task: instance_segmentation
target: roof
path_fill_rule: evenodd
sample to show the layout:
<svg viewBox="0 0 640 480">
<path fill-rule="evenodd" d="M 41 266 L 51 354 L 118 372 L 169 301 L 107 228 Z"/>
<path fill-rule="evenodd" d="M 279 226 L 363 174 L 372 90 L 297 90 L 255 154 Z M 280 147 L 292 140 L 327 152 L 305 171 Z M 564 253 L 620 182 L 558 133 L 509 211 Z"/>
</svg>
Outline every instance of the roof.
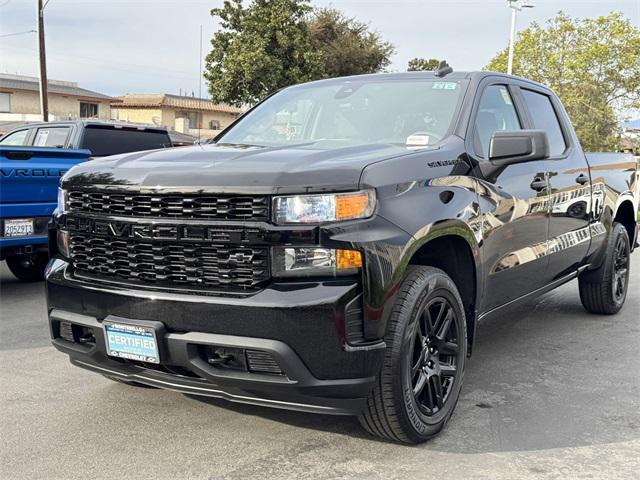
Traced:
<svg viewBox="0 0 640 480">
<path fill-rule="evenodd" d="M 304 87 L 310 85 L 350 82 L 369 81 L 373 82 L 406 80 L 410 79 L 425 80 L 432 80 L 442 82 L 461 80 L 468 80 L 478 82 L 487 77 L 500 77 L 528 83 L 549 90 L 547 86 L 529 79 L 499 72 L 483 71 L 454 71 L 443 76 L 436 76 L 435 72 L 431 71 L 407 71 L 405 72 L 392 72 L 365 74 L 331 78 L 317 80 L 305 83 L 293 85 L 286 88 L 293 88 Z"/>
<path fill-rule="evenodd" d="M 62 120 L 60 121 L 52 121 L 48 122 L 36 121 L 0 121 L 0 134 L 5 133 L 17 128 L 25 126 L 30 126 L 46 125 L 50 127 L 59 126 L 75 125 L 92 126 L 100 126 L 130 128 L 168 132 L 165 127 L 159 126 L 136 123 L 118 121 L 94 120 Z"/>
<path fill-rule="evenodd" d="M 211 101 L 206 99 L 168 94 L 128 94 L 123 96 L 117 97 L 117 108 L 138 107 L 164 107 L 185 109 L 202 111 L 203 110 L 238 114 L 243 113 L 243 109 L 225 104 L 216 104 Z"/>
<path fill-rule="evenodd" d="M 56 94 L 96 99 L 113 100 L 113 97 L 79 87 L 77 83 L 64 81 L 51 80 L 47 82 L 49 94 Z M 39 91 L 39 80 L 35 77 L 6 74 L 0 74 L 0 89 L 18 90 Z"/>
<path fill-rule="evenodd" d="M 0 135 L 4 135 L 5 133 L 28 123 L 30 122 L 20 121 L 0 121 Z"/>
</svg>

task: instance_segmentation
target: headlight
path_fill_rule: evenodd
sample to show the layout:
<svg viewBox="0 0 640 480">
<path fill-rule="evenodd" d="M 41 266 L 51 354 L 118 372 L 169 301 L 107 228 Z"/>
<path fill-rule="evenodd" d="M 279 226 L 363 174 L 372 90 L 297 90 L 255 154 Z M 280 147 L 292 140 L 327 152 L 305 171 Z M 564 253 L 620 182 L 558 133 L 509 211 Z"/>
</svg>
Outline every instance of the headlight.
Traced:
<svg viewBox="0 0 640 480">
<path fill-rule="evenodd" d="M 58 214 L 61 214 L 66 212 L 66 191 L 61 188 L 58 188 L 57 206 L 57 210 Z"/>
<path fill-rule="evenodd" d="M 286 196 L 274 197 L 274 223 L 279 224 L 322 223 L 371 217 L 375 209 L 376 198 L 374 190 L 365 190 L 353 193 Z"/>
<path fill-rule="evenodd" d="M 362 266 L 362 259 L 360 251 L 308 247 L 300 248 L 286 247 L 284 248 L 274 248 L 273 253 L 273 276 L 278 277 L 330 276 L 356 274 Z"/>
</svg>

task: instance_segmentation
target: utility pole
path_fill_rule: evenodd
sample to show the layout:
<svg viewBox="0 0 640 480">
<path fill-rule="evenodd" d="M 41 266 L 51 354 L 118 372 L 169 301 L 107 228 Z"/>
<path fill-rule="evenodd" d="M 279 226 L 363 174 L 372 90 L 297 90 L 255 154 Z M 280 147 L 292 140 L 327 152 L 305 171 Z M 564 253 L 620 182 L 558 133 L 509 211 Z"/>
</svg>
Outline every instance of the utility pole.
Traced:
<svg viewBox="0 0 640 480">
<path fill-rule="evenodd" d="M 200 55 L 199 60 L 199 98 L 198 103 L 200 110 L 198 113 L 198 144 L 201 140 L 201 125 L 203 118 L 202 111 L 203 113 L 202 102 L 202 50 L 203 30 L 203 26 L 201 23 L 200 28 L 200 32 L 199 45 L 200 49 L 199 51 Z"/>
<path fill-rule="evenodd" d="M 39 78 L 40 103 L 42 118 L 44 122 L 48 122 L 48 101 L 46 61 L 45 39 L 44 24 L 44 9 L 46 2 L 43 6 L 43 0 L 37 0 L 37 24 L 38 42 L 39 64 L 39 69 L 40 73 Z"/>
<path fill-rule="evenodd" d="M 532 8 L 535 6 L 527 0 L 507 0 L 508 7 L 512 9 L 511 20 L 511 25 L 509 47 L 508 60 L 508 64 L 507 73 L 511 76 L 513 69 L 514 49 L 516 30 L 516 26 L 517 12 L 522 10 L 524 8 Z"/>
</svg>

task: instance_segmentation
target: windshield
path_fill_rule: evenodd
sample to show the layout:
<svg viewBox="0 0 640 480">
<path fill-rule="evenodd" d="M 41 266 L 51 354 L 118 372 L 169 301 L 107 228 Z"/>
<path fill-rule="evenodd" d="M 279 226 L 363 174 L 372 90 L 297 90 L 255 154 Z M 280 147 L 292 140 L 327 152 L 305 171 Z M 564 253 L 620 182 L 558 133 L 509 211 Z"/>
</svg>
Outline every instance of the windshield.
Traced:
<svg viewBox="0 0 640 480">
<path fill-rule="evenodd" d="M 387 143 L 414 146 L 432 145 L 444 138 L 450 128 L 466 85 L 465 81 L 444 81 L 412 79 L 405 80 L 372 80 L 317 83 L 288 88 L 272 96 L 245 116 L 231 129 L 220 137 L 216 143 L 267 146 L 283 146 L 320 141 L 327 148 L 376 143 Z"/>
</svg>

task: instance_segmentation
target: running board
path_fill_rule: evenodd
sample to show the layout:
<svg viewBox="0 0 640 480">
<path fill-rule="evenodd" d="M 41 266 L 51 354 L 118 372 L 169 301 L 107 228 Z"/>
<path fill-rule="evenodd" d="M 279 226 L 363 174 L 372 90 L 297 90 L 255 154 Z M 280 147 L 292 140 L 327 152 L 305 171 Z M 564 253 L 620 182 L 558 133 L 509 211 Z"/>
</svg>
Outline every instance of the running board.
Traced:
<svg viewBox="0 0 640 480">
<path fill-rule="evenodd" d="M 479 321 L 506 308 L 525 300 L 537 297 L 554 289 L 576 278 L 581 273 L 591 265 L 587 264 L 580 267 L 575 271 L 567 275 L 556 280 L 549 284 L 510 301 L 504 304 L 479 315 L 478 320 Z"/>
</svg>

